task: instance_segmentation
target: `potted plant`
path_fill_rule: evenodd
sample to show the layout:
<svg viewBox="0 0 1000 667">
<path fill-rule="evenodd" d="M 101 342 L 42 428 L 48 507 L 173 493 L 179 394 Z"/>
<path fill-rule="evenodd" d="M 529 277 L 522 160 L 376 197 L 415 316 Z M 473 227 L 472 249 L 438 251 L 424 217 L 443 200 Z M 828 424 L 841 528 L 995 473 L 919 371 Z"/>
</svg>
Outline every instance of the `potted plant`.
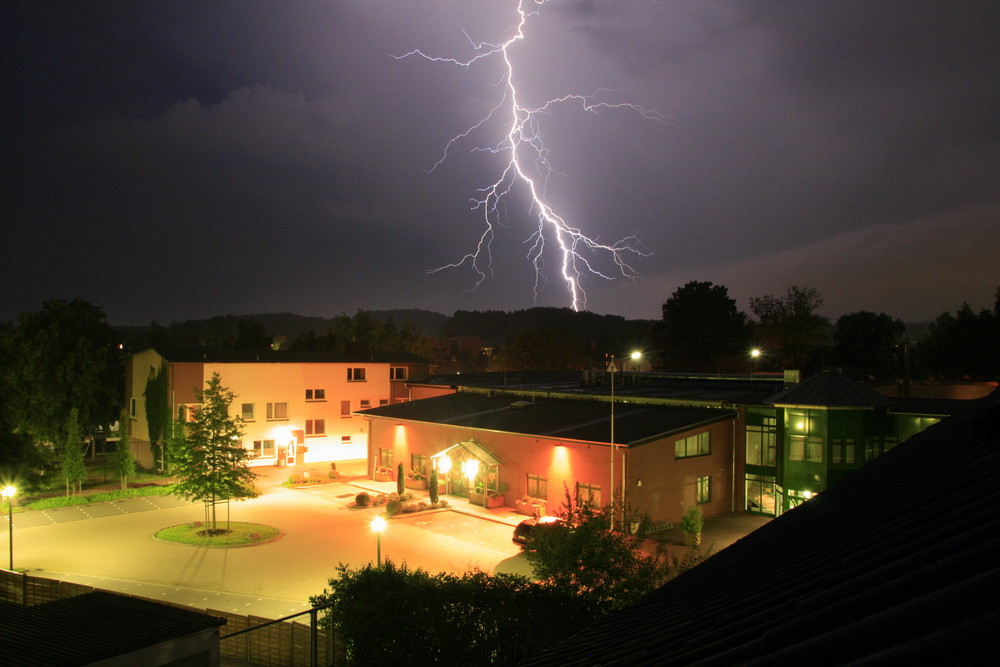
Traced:
<svg viewBox="0 0 1000 667">
<path fill-rule="evenodd" d="M 470 503 L 486 507 L 486 497 L 483 488 L 479 483 L 473 488 L 469 488 L 468 497 Z"/>
<path fill-rule="evenodd" d="M 491 490 L 487 492 L 486 503 L 486 507 L 491 508 L 500 507 L 504 506 L 504 494 L 498 491 Z"/>
<path fill-rule="evenodd" d="M 687 546 L 699 546 L 701 541 L 701 534 L 703 526 L 703 517 L 700 507 L 695 506 L 687 510 L 683 515 L 680 522 L 680 528 L 684 536 L 684 544 Z"/>
<path fill-rule="evenodd" d="M 427 479 L 425 474 L 421 471 L 417 469 L 411 469 L 406 477 L 405 484 L 406 488 L 421 490 L 427 489 Z"/>
</svg>

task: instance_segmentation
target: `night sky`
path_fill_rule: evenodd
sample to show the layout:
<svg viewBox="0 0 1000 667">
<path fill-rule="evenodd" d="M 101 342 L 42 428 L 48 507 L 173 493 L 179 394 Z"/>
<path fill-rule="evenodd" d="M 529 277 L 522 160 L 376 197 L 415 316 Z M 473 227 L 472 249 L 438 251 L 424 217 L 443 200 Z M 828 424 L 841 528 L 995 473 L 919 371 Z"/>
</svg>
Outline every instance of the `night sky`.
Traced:
<svg viewBox="0 0 1000 667">
<path fill-rule="evenodd" d="M 334 2 L 129 2 L 4 2 L 0 14 L 4 72 L 0 322 L 55 298 L 82 298 L 102 307 L 113 324 L 166 323 L 223 314 L 286 312 L 327 317 L 363 309 L 421 308 L 441 312 L 571 305 L 548 239 L 536 299 L 531 250 L 537 225 L 525 187 L 515 186 L 498 212 L 490 275 L 479 285 L 470 264 L 428 275 L 428 270 L 461 260 L 481 240 L 485 220 L 469 203 L 500 176 L 510 156 L 479 149 L 497 148 L 510 127 L 501 112 L 449 146 L 448 141 L 479 123 L 503 98 L 503 61 L 494 55 L 465 67 L 402 55 L 416 48 L 433 57 L 469 60 L 475 43 L 505 42 L 518 22 L 517 0 L 338 0 Z M 583 278 L 589 311 L 637 318 L 659 319 L 661 303 L 692 279 L 724 284 L 745 311 L 749 297 L 783 293 L 793 284 L 819 289 L 829 318 L 860 310 L 882 311 L 908 321 L 926 320 L 967 303 L 977 309 L 992 304 L 1000 268 L 1000 2 L 944 0 L 713 2 L 550 0 L 524 26 L 524 38 L 509 49 L 519 99 L 529 107 L 572 93 L 631 103 L 663 113 L 662 122 L 622 108 L 588 111 L 569 101 L 536 116 L 551 172 L 545 186 L 546 200 L 567 223 L 607 245 L 635 233 L 646 256 L 632 256 L 637 279 Z M 608 257 L 582 253 L 597 268 L 612 276 Z"/>
</svg>

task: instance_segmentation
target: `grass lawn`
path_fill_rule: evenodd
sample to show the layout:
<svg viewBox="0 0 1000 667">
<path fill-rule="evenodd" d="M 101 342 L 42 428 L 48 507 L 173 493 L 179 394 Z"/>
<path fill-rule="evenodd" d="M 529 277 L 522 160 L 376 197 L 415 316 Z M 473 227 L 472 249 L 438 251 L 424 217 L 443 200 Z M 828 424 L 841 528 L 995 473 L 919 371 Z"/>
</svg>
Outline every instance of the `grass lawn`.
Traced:
<svg viewBox="0 0 1000 667">
<path fill-rule="evenodd" d="M 227 523 L 219 521 L 216 527 L 224 531 L 228 526 L 228 531 L 215 535 L 206 535 L 208 526 L 201 522 L 195 522 L 177 525 L 162 529 L 155 534 L 155 538 L 164 541 L 193 546 L 206 547 L 227 547 L 250 546 L 271 542 L 281 537 L 282 533 L 276 528 L 261 524 L 241 522 L 231 522 Z"/>
</svg>

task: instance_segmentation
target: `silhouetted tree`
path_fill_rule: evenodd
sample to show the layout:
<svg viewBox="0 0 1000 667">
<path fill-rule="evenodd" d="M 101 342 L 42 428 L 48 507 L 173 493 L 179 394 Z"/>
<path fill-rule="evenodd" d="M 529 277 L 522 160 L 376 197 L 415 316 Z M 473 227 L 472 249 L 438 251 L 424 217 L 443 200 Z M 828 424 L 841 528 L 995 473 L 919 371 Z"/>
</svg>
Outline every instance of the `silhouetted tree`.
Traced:
<svg viewBox="0 0 1000 667">
<path fill-rule="evenodd" d="M 884 313 L 875 313 L 868 311 L 860 311 L 838 317 L 834 337 L 834 354 L 836 362 L 846 374 L 860 380 L 899 377 L 898 346 L 901 342 L 905 327 L 903 322 Z"/>
<path fill-rule="evenodd" d="M 739 310 L 734 299 L 730 298 L 726 287 L 708 282 L 692 281 L 677 289 L 662 306 L 662 318 L 655 335 L 663 366 L 668 370 L 696 372 L 715 372 L 721 370 L 746 370 L 744 351 L 747 338 L 747 316 Z"/>
<path fill-rule="evenodd" d="M 90 434 L 98 427 L 105 427 L 114 422 L 121 407 L 123 394 L 121 368 L 117 353 L 117 338 L 100 308 L 81 300 L 53 300 L 45 303 L 39 312 L 22 314 L 10 342 L 9 363 L 5 379 L 7 386 L 4 406 L 14 427 L 32 435 L 37 442 L 61 443 L 65 441 L 70 411 L 76 408 L 80 429 Z"/>
<path fill-rule="evenodd" d="M 817 289 L 791 286 L 784 297 L 769 295 L 750 298 L 750 308 L 758 320 L 752 327 L 754 339 L 762 343 L 767 351 L 766 360 L 776 364 L 778 368 L 805 369 L 816 351 L 825 344 L 825 333 L 829 324 L 828 319 L 814 312 L 823 305 L 823 299 Z"/>
<path fill-rule="evenodd" d="M 590 358 L 583 343 L 570 330 L 563 328 L 548 328 L 550 329 L 527 330 L 513 335 L 492 358 L 489 365 L 489 370 L 582 370 L 590 365 Z"/>
</svg>

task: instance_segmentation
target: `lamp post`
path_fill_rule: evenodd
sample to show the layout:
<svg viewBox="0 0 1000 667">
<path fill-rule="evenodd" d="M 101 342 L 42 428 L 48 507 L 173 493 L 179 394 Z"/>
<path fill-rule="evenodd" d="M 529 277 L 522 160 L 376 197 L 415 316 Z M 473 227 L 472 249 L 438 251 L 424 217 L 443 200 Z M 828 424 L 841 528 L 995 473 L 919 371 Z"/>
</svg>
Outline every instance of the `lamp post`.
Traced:
<svg viewBox="0 0 1000 667">
<path fill-rule="evenodd" d="M 761 350 L 758 348 L 751 349 L 749 354 L 750 358 L 751 370 L 750 374 L 752 382 L 755 370 L 755 367 L 757 360 L 761 355 Z"/>
<path fill-rule="evenodd" d="M 377 565 L 381 568 L 381 534 L 385 529 L 387 524 L 384 518 L 380 516 L 376 516 L 370 523 L 371 529 L 376 533 L 377 539 Z"/>
<path fill-rule="evenodd" d="M 614 431 L 615 383 L 615 374 L 617 370 L 615 363 L 614 355 L 611 355 L 609 364 L 606 370 L 610 373 L 611 383 L 610 403 L 611 407 L 610 414 L 610 480 L 609 493 L 610 529 L 614 530 L 613 496 L 614 490 L 614 459 L 615 447 L 614 443 L 615 435 Z"/>
<path fill-rule="evenodd" d="M 9 570 L 13 571 L 13 540 L 12 509 L 13 497 L 16 493 L 16 487 L 7 484 L 2 490 L 2 496 L 7 499 L 8 519 L 9 565 Z"/>
</svg>

